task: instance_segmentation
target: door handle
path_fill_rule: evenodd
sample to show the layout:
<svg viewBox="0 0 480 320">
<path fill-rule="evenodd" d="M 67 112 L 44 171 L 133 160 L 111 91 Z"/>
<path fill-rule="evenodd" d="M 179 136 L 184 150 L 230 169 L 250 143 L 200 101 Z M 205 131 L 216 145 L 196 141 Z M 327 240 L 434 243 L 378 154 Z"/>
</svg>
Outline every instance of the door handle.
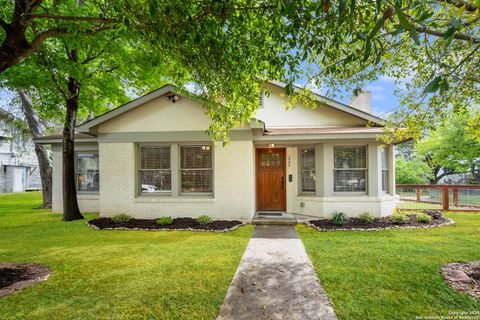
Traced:
<svg viewBox="0 0 480 320">
<path fill-rule="evenodd" d="M 281 190 L 284 191 L 284 178 L 282 175 L 281 180 Z"/>
</svg>

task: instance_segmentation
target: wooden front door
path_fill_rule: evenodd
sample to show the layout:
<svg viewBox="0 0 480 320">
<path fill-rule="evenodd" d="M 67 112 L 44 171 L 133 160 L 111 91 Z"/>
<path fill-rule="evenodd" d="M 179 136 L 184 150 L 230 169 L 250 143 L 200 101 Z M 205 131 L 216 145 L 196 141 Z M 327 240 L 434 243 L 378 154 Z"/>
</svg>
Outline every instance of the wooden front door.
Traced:
<svg viewBox="0 0 480 320">
<path fill-rule="evenodd" d="M 257 149 L 256 158 L 256 169 L 257 206 L 257 210 L 262 211 L 271 210 L 286 211 L 286 200 L 285 153 L 285 149 L 277 148 L 269 148 L 267 149 Z"/>
</svg>

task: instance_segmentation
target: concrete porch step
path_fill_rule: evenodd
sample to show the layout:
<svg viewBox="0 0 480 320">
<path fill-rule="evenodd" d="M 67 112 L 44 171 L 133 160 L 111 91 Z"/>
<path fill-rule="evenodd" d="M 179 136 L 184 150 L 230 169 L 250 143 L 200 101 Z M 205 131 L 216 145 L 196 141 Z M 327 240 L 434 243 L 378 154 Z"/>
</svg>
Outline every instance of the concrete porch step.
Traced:
<svg viewBox="0 0 480 320">
<path fill-rule="evenodd" d="M 295 225 L 297 222 L 295 216 L 291 214 L 284 212 L 268 212 L 262 211 L 264 212 L 256 212 L 251 222 L 255 225 Z"/>
</svg>

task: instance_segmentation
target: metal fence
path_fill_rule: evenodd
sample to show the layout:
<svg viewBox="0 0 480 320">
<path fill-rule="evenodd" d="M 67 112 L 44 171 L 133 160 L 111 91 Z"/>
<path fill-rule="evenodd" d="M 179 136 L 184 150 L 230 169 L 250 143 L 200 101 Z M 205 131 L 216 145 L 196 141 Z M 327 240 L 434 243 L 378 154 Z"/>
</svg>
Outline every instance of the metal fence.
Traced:
<svg viewBox="0 0 480 320">
<path fill-rule="evenodd" d="M 411 210 L 434 209 L 448 211 L 480 211 L 480 185 L 396 185 L 396 192 L 400 200 L 396 207 L 402 209 Z"/>
</svg>

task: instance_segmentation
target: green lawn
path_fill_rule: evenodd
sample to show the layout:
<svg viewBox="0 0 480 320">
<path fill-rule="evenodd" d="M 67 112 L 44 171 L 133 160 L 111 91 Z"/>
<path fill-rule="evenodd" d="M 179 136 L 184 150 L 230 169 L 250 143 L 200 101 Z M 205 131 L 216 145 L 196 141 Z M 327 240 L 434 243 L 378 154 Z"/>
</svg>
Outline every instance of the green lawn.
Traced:
<svg viewBox="0 0 480 320">
<path fill-rule="evenodd" d="M 444 283 L 439 272 L 440 266 L 449 262 L 480 260 L 480 213 L 452 213 L 447 215 L 456 221 L 455 225 L 433 229 L 395 230 L 376 232 L 320 232 L 305 226 L 298 226 L 297 229 L 315 266 L 321 281 L 333 303 L 339 319 L 414 319 L 418 316 L 448 316 L 450 311 L 480 311 L 480 303 L 452 290 Z"/>
<path fill-rule="evenodd" d="M 86 226 L 84 221 L 61 222 L 61 215 L 38 209 L 41 202 L 39 193 L 16 195 L 0 195 L 0 262 L 32 262 L 47 264 L 54 272 L 48 281 L 0 299 L 0 319 L 186 319 L 211 319 L 215 317 L 251 234 L 251 227 L 243 227 L 227 234 L 182 232 L 105 231 L 95 231 Z M 88 214 L 89 219 L 95 214 Z"/>
</svg>

